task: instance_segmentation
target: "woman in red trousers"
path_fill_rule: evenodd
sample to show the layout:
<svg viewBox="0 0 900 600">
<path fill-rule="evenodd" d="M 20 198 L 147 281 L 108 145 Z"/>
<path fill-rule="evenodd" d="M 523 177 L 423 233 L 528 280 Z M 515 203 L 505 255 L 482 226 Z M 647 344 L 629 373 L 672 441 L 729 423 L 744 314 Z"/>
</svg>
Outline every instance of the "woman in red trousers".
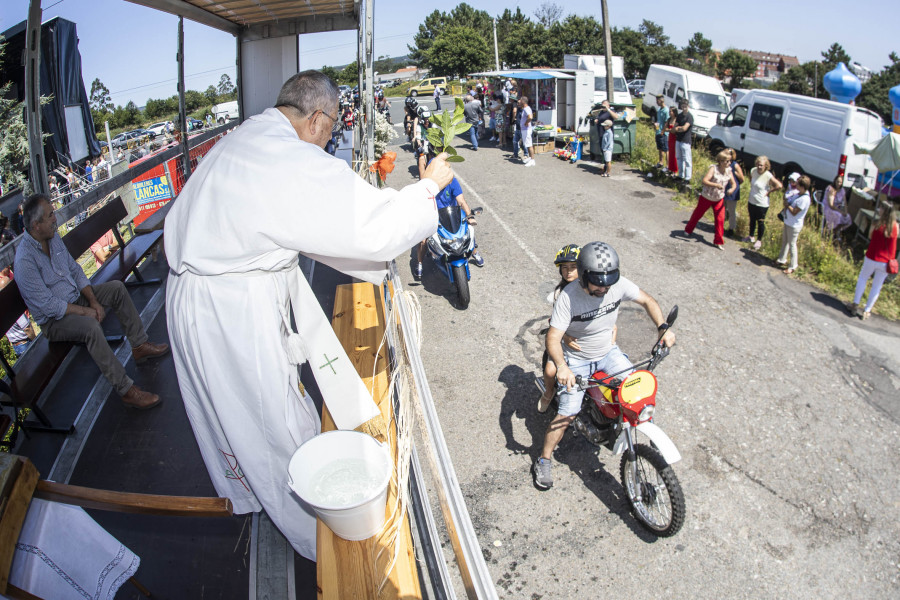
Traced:
<svg viewBox="0 0 900 600">
<path fill-rule="evenodd" d="M 730 192 L 737 188 L 730 166 L 731 161 L 730 152 L 722 150 L 716 157 L 716 165 L 711 165 L 702 181 L 703 186 L 696 206 L 685 229 L 686 235 L 691 235 L 697 223 L 704 214 L 712 207 L 715 220 L 715 228 L 714 243 L 717 248 L 724 250 L 724 220 L 725 214 L 724 199 L 726 191 Z"/>
<path fill-rule="evenodd" d="M 677 109 L 673 106 L 670 110 L 670 115 L 668 123 L 667 121 L 668 141 L 668 171 L 674 176 L 678 176 L 678 165 L 676 155 L 676 135 L 672 130 L 674 126 L 677 115 Z"/>
</svg>

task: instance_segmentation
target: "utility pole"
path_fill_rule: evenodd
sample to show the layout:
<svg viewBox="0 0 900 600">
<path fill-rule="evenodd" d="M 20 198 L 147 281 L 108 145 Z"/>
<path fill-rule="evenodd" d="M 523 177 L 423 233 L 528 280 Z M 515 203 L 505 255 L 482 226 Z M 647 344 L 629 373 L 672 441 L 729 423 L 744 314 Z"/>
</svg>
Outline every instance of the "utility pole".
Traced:
<svg viewBox="0 0 900 600">
<path fill-rule="evenodd" d="M 604 49 L 606 69 L 607 89 L 607 98 L 611 104 L 614 98 L 614 86 L 612 62 L 611 37 L 608 14 L 607 0 L 601 0 L 604 40 Z"/>
<path fill-rule="evenodd" d="M 495 63 L 495 69 L 499 71 L 500 70 L 499 59 L 497 38 L 496 25 L 496 17 L 493 20 L 493 39 L 494 43 Z"/>
<path fill-rule="evenodd" d="M 814 97 L 817 98 L 818 80 L 818 61 L 814 61 L 814 74 L 815 72 L 814 79 L 814 86 L 813 84 L 814 92 Z"/>
</svg>

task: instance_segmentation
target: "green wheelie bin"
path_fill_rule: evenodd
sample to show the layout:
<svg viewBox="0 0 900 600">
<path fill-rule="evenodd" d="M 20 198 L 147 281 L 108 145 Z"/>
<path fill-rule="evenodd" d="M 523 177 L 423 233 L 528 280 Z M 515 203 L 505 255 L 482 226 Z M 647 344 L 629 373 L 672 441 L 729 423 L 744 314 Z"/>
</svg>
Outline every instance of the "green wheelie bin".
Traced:
<svg viewBox="0 0 900 600">
<path fill-rule="evenodd" d="M 613 157 L 625 154 L 630 155 L 634 148 L 636 137 L 636 127 L 637 119 L 636 108 L 634 104 L 612 104 L 611 108 L 622 116 L 613 122 Z M 589 136 L 590 145 L 589 149 L 591 160 L 602 161 L 602 152 L 600 148 L 600 128 L 595 117 L 602 109 L 602 104 L 595 104 L 589 116 L 591 126 Z M 630 123 L 625 116 L 625 110 L 631 118 Z"/>
</svg>

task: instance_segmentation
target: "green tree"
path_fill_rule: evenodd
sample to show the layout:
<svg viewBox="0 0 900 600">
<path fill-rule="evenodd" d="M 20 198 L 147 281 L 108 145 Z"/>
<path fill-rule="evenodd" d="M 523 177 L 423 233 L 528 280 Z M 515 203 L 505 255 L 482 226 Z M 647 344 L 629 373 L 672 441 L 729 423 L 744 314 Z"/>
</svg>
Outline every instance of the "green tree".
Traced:
<svg viewBox="0 0 900 600">
<path fill-rule="evenodd" d="M 888 93 L 891 88 L 900 85 L 900 57 L 895 52 L 891 52 L 889 56 L 891 63 L 864 83 L 860 94 L 857 99 L 857 105 L 870 109 L 881 115 L 889 127 L 892 122 L 891 118 L 892 108 L 889 98 Z"/>
<path fill-rule="evenodd" d="M 453 26 L 442 32 L 435 40 L 425 55 L 425 60 L 432 68 L 432 75 L 441 76 L 463 75 L 488 68 L 491 64 L 492 52 L 489 47 L 487 39 L 472 29 L 461 26 Z"/>
<path fill-rule="evenodd" d="M 185 110 L 189 113 L 209 104 L 205 95 L 195 90 L 187 90 L 185 93 Z"/>
<path fill-rule="evenodd" d="M 707 74 L 712 74 L 716 73 L 716 56 L 712 50 L 712 41 L 707 38 L 700 32 L 696 32 L 688 42 L 687 46 L 684 49 L 685 56 L 693 61 L 692 67 L 699 72 Z"/>
<path fill-rule="evenodd" d="M 516 23 L 506 27 L 506 31 L 501 38 L 498 23 L 498 40 L 503 40 L 503 44 L 498 44 L 501 63 L 508 68 L 529 68 L 540 65 L 545 64 L 544 53 L 549 32 L 539 24 L 527 20 L 523 23 Z"/>
<path fill-rule="evenodd" d="M 15 188 L 24 188 L 25 193 L 31 193 L 32 189 L 27 177 L 30 167 L 30 161 L 27 128 L 23 118 L 24 110 L 24 104 L 11 97 L 11 82 L 7 82 L 0 86 L 0 188 L 3 194 Z M 5 62 L 5 51 L 6 43 L 4 38 L 0 35 L 0 63 Z"/>
<path fill-rule="evenodd" d="M 850 56 L 839 43 L 833 43 L 829 48 L 821 53 L 826 73 L 836 67 L 839 62 L 843 62 L 847 67 L 852 61 Z"/>
<path fill-rule="evenodd" d="M 808 96 L 828 97 L 826 91 L 821 87 L 821 79 L 824 74 L 822 65 L 812 61 L 794 67 L 790 69 L 785 73 L 781 75 L 777 82 L 772 86 L 773 90 Z"/>
<path fill-rule="evenodd" d="M 686 66 L 685 56 L 683 52 L 672 44 L 661 26 L 649 20 L 644 20 L 637 30 L 626 27 L 620 29 L 613 27 L 611 31 L 611 38 L 613 54 L 624 58 L 626 78 L 643 77 L 647 72 L 651 64 L 655 64 L 682 67 Z"/>
<path fill-rule="evenodd" d="M 324 66 L 321 70 L 322 73 L 326 75 L 335 82 L 339 82 L 340 78 L 340 74 L 335 68 L 328 66 Z"/>
<path fill-rule="evenodd" d="M 156 99 L 148 99 L 145 106 L 144 112 L 147 119 L 155 120 L 169 113 L 166 100 Z"/>
<path fill-rule="evenodd" d="M 114 105 L 111 100 L 110 93 L 107 87 L 96 77 L 91 85 L 90 97 L 89 102 L 90 108 L 101 113 L 110 112 L 114 109 Z"/>
<path fill-rule="evenodd" d="M 545 40 L 537 50 L 543 55 L 539 66 L 562 67 L 565 54 L 600 54 L 604 52 L 602 24 L 591 16 L 585 17 L 574 15 L 569 15 L 564 20 L 556 22 L 550 28 Z"/>
<path fill-rule="evenodd" d="M 477 10 L 465 3 L 461 3 L 448 13 L 444 13 L 437 10 L 426 16 L 424 23 L 419 25 L 419 30 L 414 37 L 414 44 L 408 47 L 410 51 L 409 57 L 419 65 L 434 69 L 434 65 L 428 63 L 431 47 L 441 34 L 454 27 L 468 28 L 485 43 L 492 38 L 492 17 L 485 11 Z"/>
<path fill-rule="evenodd" d="M 358 66 L 358 62 L 354 61 L 345 67 L 340 73 L 338 80 L 339 83 L 349 85 L 351 86 L 358 85 L 359 79 Z"/>
<path fill-rule="evenodd" d="M 231 96 L 235 92 L 235 88 L 228 74 L 223 74 L 221 77 L 217 87 L 217 91 L 220 96 Z"/>
<path fill-rule="evenodd" d="M 731 48 L 725 51 L 718 62 L 718 69 L 719 77 L 723 79 L 730 76 L 730 88 L 740 87 L 741 83 L 743 79 L 751 76 L 757 70 L 757 62 L 749 56 L 735 49 Z"/>
<path fill-rule="evenodd" d="M 209 104 L 216 104 L 218 96 L 218 94 L 215 86 L 211 85 L 203 92 L 206 99 Z"/>
</svg>

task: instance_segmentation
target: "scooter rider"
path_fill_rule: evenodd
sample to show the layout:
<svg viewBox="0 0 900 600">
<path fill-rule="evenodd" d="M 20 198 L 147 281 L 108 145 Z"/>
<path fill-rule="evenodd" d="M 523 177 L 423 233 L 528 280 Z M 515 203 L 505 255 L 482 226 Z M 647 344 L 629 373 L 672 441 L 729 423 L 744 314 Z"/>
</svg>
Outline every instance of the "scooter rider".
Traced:
<svg viewBox="0 0 900 600">
<path fill-rule="evenodd" d="M 427 165 L 436 155 L 433 147 L 427 138 L 427 130 L 432 126 L 430 121 L 431 113 L 430 109 L 426 106 L 419 106 L 413 128 L 413 146 L 420 177 L 425 170 Z"/>
<path fill-rule="evenodd" d="M 581 247 L 577 261 L 578 279 L 565 287 L 555 303 L 546 340 L 546 351 L 557 366 L 558 397 L 559 407 L 557 415 L 547 429 L 541 454 L 533 464 L 532 471 L 536 487 L 547 489 L 552 487 L 552 454 L 567 429 L 581 409 L 583 393 L 576 390 L 576 375 L 587 377 L 599 370 L 612 374 L 629 370 L 633 365 L 612 340 L 620 303 L 624 300 L 633 301 L 643 307 L 658 329 L 665 324 L 665 318 L 657 302 L 630 280 L 620 276 L 620 262 L 617 252 L 608 244 L 597 241 Z M 578 350 L 562 344 L 565 333 L 578 340 Z M 661 341 L 670 348 L 675 342 L 674 333 L 666 330 Z"/>
<path fill-rule="evenodd" d="M 406 132 L 409 141 L 412 140 L 414 133 L 412 127 L 417 117 L 418 102 L 416 98 L 412 96 L 408 96 L 405 101 L 404 131 Z"/>
</svg>

